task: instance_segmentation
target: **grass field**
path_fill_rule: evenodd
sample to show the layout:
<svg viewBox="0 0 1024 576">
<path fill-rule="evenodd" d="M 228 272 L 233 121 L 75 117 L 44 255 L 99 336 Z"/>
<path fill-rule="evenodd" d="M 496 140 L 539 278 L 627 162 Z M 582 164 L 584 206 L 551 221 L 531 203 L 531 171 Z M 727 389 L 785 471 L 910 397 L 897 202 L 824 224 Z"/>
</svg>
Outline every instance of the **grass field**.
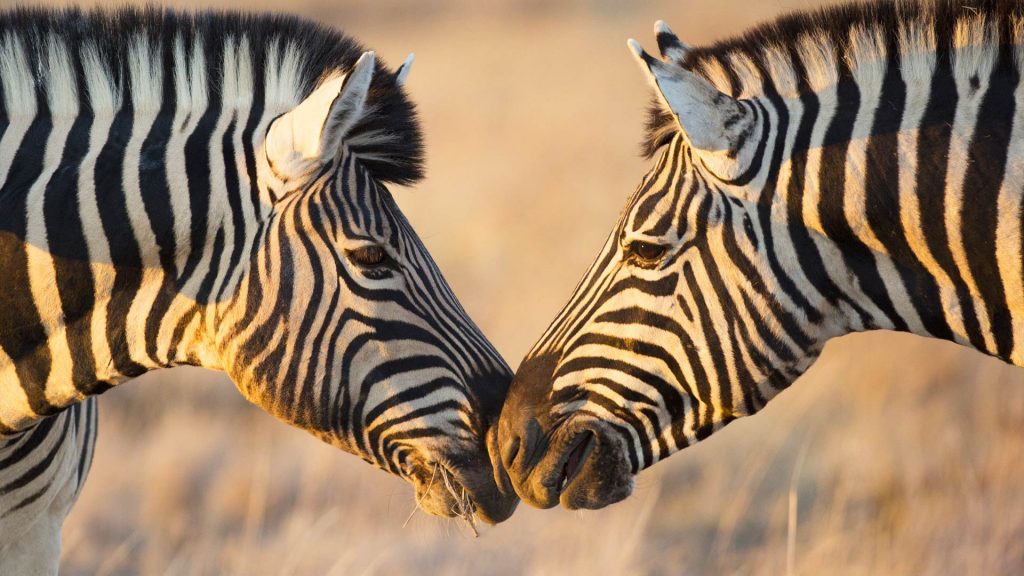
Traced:
<svg viewBox="0 0 1024 576">
<path fill-rule="evenodd" d="M 641 474 L 634 498 L 600 512 L 537 511 L 523 506 L 511 520 L 473 539 L 466 526 L 416 514 L 408 485 L 283 425 L 245 403 L 226 379 L 206 372 L 185 369 L 147 376 L 103 397 L 98 454 L 86 489 L 64 528 L 65 574 L 711 574 L 946 574 L 1009 574 L 1024 570 L 1024 396 L 1024 372 L 951 345 L 891 334 L 850 336 L 831 344 L 817 366 L 767 409 Z M 417 52 L 408 90 L 420 106 L 428 143 L 428 180 L 397 195 L 402 205 L 468 309 L 514 367 L 555 313 L 600 246 L 624 201 L 647 168 L 637 153 L 648 91 L 623 43 L 630 35 L 653 47 L 652 22 L 664 17 L 686 41 L 699 44 L 740 30 L 773 14 L 815 2 L 723 0 L 648 1 L 578 0 L 574 2 L 442 0 L 249 0 L 236 5 L 259 9 L 287 8 L 342 27 L 394 64 Z M 231 7 L 225 0 L 188 0 L 164 5 Z"/>
</svg>

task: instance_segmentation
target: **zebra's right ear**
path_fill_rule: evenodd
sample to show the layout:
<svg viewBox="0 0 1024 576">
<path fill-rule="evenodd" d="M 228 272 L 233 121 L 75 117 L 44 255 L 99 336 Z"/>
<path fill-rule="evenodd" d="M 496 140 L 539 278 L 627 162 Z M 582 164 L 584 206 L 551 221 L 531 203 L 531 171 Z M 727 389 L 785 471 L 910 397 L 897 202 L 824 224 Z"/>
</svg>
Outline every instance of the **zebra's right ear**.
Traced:
<svg viewBox="0 0 1024 576">
<path fill-rule="evenodd" d="M 349 73 L 344 76 L 326 81 L 295 108 L 274 120 L 268 131 L 266 139 L 266 155 L 273 171 L 283 178 L 299 177 L 336 158 L 340 152 L 345 136 L 364 116 L 367 110 L 366 101 L 376 68 L 375 52 L 370 51 L 362 54 Z"/>
<path fill-rule="evenodd" d="M 744 124 L 741 120 L 745 113 L 743 106 L 733 98 L 720 92 L 707 81 L 673 62 L 665 62 L 647 54 L 636 40 L 630 39 L 628 45 L 665 106 L 676 118 L 681 128 L 694 148 L 709 152 L 732 151 L 736 128 Z M 685 49 L 666 26 L 660 22 L 656 25 L 661 49 L 670 58 L 678 57 Z"/>
<path fill-rule="evenodd" d="M 400 86 L 404 86 L 406 82 L 414 60 L 414 54 L 410 53 L 407 58 L 398 69 L 396 73 L 396 83 Z"/>
</svg>

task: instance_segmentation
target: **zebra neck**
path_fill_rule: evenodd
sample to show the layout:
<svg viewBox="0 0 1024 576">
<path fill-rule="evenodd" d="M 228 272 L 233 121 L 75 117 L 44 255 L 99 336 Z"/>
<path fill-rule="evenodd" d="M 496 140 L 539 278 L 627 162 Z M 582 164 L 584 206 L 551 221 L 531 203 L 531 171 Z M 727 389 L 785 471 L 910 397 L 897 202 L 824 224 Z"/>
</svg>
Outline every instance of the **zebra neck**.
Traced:
<svg viewBox="0 0 1024 576">
<path fill-rule="evenodd" d="M 1012 120 L 1017 101 L 1024 91 L 1017 68 L 1006 65 L 982 71 L 938 70 L 930 82 L 900 83 L 893 67 L 886 79 L 839 87 L 834 94 L 821 97 L 812 116 L 793 123 L 815 126 L 823 141 L 793 155 L 794 173 L 806 174 L 802 210 L 805 223 L 820 242 L 793 241 L 794 251 L 813 289 L 832 305 L 845 330 L 890 329 L 953 341 L 1024 367 L 1024 276 L 1021 214 L 1024 185 L 1024 129 Z"/>
<path fill-rule="evenodd" d="M 154 111 L 150 114 L 125 108 L 115 114 L 69 117 L 39 116 L 28 122 L 14 119 L 0 135 L 0 161 L 10 161 L 0 192 L 0 267 L 7 274 L 0 286 L 0 302 L 6 304 L 0 318 L 0 432 L 15 430 L 151 369 L 186 364 L 221 368 L 212 340 L 215 302 L 231 299 L 256 236 L 261 209 L 249 189 L 251 146 L 242 146 L 233 111 L 195 117 L 185 112 Z"/>
</svg>

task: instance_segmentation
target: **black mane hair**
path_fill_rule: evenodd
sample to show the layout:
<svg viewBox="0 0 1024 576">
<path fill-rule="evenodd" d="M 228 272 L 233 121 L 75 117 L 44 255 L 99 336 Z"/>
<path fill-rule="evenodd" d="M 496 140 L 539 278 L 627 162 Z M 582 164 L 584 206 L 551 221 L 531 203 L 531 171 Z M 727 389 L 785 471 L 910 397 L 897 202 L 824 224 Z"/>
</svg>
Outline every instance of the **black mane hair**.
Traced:
<svg viewBox="0 0 1024 576">
<path fill-rule="evenodd" d="M 145 39 L 160 52 L 150 56 L 162 64 L 165 78 L 173 77 L 174 42 L 181 38 L 188 54 L 198 46 L 204 51 L 211 104 L 215 103 L 221 87 L 219 72 L 226 44 L 248 41 L 253 71 L 253 107 L 263 109 L 265 92 L 262 79 L 272 53 L 280 60 L 286 49 L 299 56 L 299 85 L 294 88 L 300 100 L 312 92 L 323 79 L 350 70 L 366 48 L 335 29 L 290 15 L 220 11 L 175 11 L 155 7 L 83 10 L 78 8 L 52 9 L 21 7 L 0 12 L 0 45 L 16 37 L 24 47 L 41 113 L 45 113 L 47 87 L 44 55 L 54 41 L 58 43 L 72 61 L 78 87 L 84 87 L 85 65 L 81 52 L 86 46 L 98 54 L 106 75 L 121 94 L 130 94 L 128 75 L 128 50 L 133 40 Z M 351 130 L 350 137 L 360 143 L 352 147 L 375 180 L 409 185 L 423 177 L 423 149 L 422 136 L 415 108 L 397 84 L 395 74 L 380 63 L 380 58 L 367 101 L 370 113 Z M 174 85 L 166 80 L 161 88 L 165 98 L 174 98 Z M 0 124 L 5 124 L 9 114 L 0 98 Z M 89 106 L 88 98 L 80 97 L 82 106 Z M 4 88 L 4 78 L 0 77 L 0 95 Z"/>
<path fill-rule="evenodd" d="M 761 71 L 769 70 L 767 63 L 769 52 L 793 55 L 798 42 L 811 38 L 837 55 L 839 61 L 853 62 L 850 66 L 834 72 L 837 79 L 847 75 L 860 63 L 871 60 L 873 53 L 851 45 L 851 30 L 878 30 L 888 40 L 913 29 L 934 37 L 934 49 L 940 56 L 955 57 L 957 27 L 966 20 L 981 21 L 986 33 L 981 41 L 997 50 L 1020 45 L 1024 18 L 1024 0 L 867 0 L 811 10 L 794 12 L 753 28 L 738 36 L 690 50 L 680 65 L 712 81 L 722 91 L 734 97 L 761 89 L 744 86 L 740 78 L 729 70 L 727 63 L 740 55 Z M 679 131 L 674 116 L 655 98 L 650 106 L 641 153 L 650 158 Z M 791 80 L 799 93 L 809 90 L 808 70 L 797 67 Z M 715 80 L 708 75 L 712 63 L 720 64 L 728 78 Z"/>
</svg>

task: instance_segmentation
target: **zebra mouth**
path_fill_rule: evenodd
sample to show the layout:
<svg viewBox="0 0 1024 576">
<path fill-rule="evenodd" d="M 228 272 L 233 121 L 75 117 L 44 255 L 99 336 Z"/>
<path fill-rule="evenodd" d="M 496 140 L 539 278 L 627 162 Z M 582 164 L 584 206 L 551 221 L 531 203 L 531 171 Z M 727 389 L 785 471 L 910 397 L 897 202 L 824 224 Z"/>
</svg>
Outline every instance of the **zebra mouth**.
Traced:
<svg viewBox="0 0 1024 576">
<path fill-rule="evenodd" d="M 619 443 L 598 425 L 594 427 L 595 423 L 590 423 L 571 436 L 566 449 L 554 462 L 548 477 L 552 483 L 546 486 L 539 499 L 547 507 L 559 504 L 568 510 L 601 508 L 622 499 L 632 491 L 633 474 Z"/>
<path fill-rule="evenodd" d="M 405 477 L 414 484 L 416 495 L 416 508 L 434 516 L 463 519 L 476 533 L 476 519 L 488 524 L 496 524 L 508 518 L 515 509 L 518 499 L 513 490 L 508 496 L 494 485 L 493 472 L 488 459 L 480 467 L 468 462 L 460 465 L 449 462 L 427 461 L 410 467 Z"/>
<path fill-rule="evenodd" d="M 556 483 L 556 490 L 558 495 L 564 493 L 569 484 L 578 477 L 579 473 L 596 444 L 594 434 L 588 430 L 578 435 L 563 458 L 560 474 Z"/>
</svg>

